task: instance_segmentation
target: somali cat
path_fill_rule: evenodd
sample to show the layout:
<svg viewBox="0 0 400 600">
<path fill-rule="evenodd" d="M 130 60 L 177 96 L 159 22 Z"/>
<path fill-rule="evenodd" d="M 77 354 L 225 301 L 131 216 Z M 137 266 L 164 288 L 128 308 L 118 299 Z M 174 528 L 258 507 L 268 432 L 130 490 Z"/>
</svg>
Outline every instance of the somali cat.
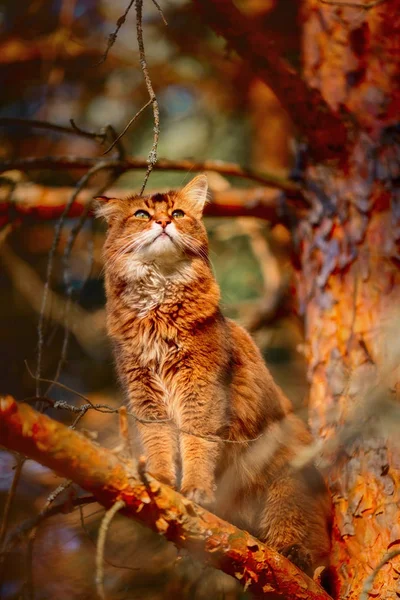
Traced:
<svg viewBox="0 0 400 600">
<path fill-rule="evenodd" d="M 137 423 L 149 471 L 161 481 L 179 489 L 188 498 L 207 506 L 286 555 L 309 575 L 317 565 L 326 564 L 330 548 L 329 524 L 330 516 L 330 500 L 320 475 L 312 465 L 297 471 L 290 464 L 297 451 L 311 442 L 310 435 L 301 420 L 292 414 L 290 403 L 273 380 L 255 344 L 243 328 L 223 316 L 219 307 L 220 292 L 209 263 L 207 234 L 201 217 L 207 194 L 207 177 L 200 174 L 180 191 L 123 199 L 100 197 L 97 213 L 107 219 L 108 229 L 104 250 L 108 332 L 114 343 L 117 370 L 133 412 L 143 421 L 163 421 L 163 423 Z"/>
</svg>

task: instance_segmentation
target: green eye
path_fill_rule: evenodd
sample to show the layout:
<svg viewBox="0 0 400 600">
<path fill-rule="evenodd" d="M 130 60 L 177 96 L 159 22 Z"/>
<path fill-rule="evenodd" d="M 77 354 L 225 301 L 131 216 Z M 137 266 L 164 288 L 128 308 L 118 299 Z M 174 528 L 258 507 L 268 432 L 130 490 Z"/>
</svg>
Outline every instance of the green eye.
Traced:
<svg viewBox="0 0 400 600">
<path fill-rule="evenodd" d="M 175 219 L 179 219 L 184 217 L 185 215 L 185 214 L 182 210 L 178 209 L 172 212 L 172 217 Z"/>
<path fill-rule="evenodd" d="M 139 219 L 148 220 L 150 219 L 150 215 L 147 211 L 143 210 L 139 210 L 134 213 L 134 216 Z"/>
</svg>

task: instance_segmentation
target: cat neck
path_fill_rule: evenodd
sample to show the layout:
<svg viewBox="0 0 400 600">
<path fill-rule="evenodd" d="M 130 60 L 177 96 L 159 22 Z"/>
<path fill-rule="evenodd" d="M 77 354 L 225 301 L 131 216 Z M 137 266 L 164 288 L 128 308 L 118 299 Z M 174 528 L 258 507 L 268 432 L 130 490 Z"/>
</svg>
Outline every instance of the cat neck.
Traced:
<svg viewBox="0 0 400 600">
<path fill-rule="evenodd" d="M 208 303 L 217 306 L 219 301 L 219 289 L 210 267 L 204 260 L 196 258 L 194 259 L 187 259 L 171 264 L 151 262 L 131 261 L 128 268 L 124 273 L 124 290 L 120 297 L 124 304 L 135 311 L 138 317 L 143 317 L 156 308 L 162 306 L 175 305 L 179 303 L 197 305 L 201 295 L 204 304 L 204 294 L 208 296 Z M 116 277 L 116 273 L 109 273 L 111 287 L 115 288 L 112 282 Z"/>
</svg>

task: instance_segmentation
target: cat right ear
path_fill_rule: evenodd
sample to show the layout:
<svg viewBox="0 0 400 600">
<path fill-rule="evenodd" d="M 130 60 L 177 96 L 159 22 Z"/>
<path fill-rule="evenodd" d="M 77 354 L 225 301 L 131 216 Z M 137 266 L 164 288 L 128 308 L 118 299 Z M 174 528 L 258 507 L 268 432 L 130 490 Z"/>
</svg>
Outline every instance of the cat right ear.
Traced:
<svg viewBox="0 0 400 600">
<path fill-rule="evenodd" d="M 94 210 L 97 217 L 102 217 L 106 219 L 108 224 L 116 214 L 118 212 L 119 206 L 118 207 L 119 202 L 117 198 L 112 198 L 105 196 L 98 196 L 94 198 L 95 202 Z"/>
</svg>

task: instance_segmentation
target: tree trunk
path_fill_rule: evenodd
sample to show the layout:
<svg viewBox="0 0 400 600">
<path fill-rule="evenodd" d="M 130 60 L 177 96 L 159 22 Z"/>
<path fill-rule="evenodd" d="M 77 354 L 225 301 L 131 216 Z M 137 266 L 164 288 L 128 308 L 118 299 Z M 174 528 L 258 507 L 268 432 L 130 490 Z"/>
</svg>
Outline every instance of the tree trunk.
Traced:
<svg viewBox="0 0 400 600">
<path fill-rule="evenodd" d="M 354 147 L 342 165 L 308 166 L 306 182 L 315 210 L 297 227 L 301 266 L 298 275 L 299 300 L 306 319 L 306 335 L 309 364 L 311 425 L 317 438 L 334 439 L 340 431 L 345 432 L 347 441 L 329 474 L 335 509 L 333 562 L 337 567 L 341 585 L 341 597 L 350 600 L 359 598 L 366 579 L 388 550 L 400 545 L 400 454 L 382 426 L 383 412 L 391 406 L 390 392 L 399 380 L 399 351 L 392 333 L 399 324 L 393 311 L 400 306 L 400 278 L 398 246 L 400 236 L 399 201 L 400 150 L 397 123 L 400 105 L 400 1 L 391 0 L 365 4 L 364 8 L 326 4 L 318 0 L 306 0 L 304 10 L 303 48 L 305 76 L 311 86 L 318 88 L 333 110 L 349 114 L 356 120 Z M 386 599 L 400 597 L 399 577 L 400 561 L 398 557 L 386 563 L 376 576 L 367 597 Z M 371 388 L 383 374 L 387 394 L 371 396 Z M 364 427 L 362 434 L 355 442 L 352 433 L 359 426 Z"/>
</svg>

